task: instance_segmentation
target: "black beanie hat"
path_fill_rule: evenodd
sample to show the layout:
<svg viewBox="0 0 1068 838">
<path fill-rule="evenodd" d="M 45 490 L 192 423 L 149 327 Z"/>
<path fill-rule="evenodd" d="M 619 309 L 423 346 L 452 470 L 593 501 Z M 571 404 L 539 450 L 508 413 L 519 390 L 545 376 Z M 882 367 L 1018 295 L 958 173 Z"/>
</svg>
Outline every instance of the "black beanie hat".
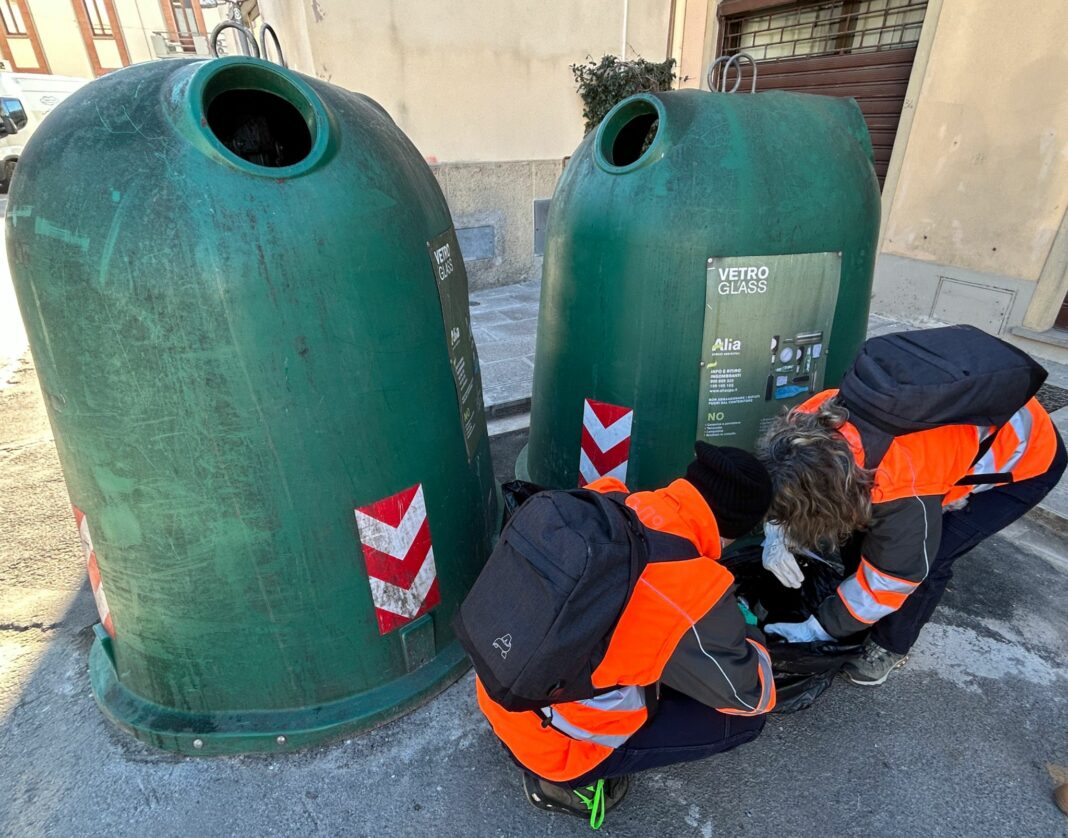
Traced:
<svg viewBox="0 0 1068 838">
<path fill-rule="evenodd" d="M 696 458 L 687 469 L 686 478 L 700 493 L 715 516 L 721 536 L 732 539 L 745 535 L 762 521 L 772 501 L 772 484 L 765 467 L 751 454 L 739 448 L 714 446 L 699 440 L 695 445 Z"/>
</svg>

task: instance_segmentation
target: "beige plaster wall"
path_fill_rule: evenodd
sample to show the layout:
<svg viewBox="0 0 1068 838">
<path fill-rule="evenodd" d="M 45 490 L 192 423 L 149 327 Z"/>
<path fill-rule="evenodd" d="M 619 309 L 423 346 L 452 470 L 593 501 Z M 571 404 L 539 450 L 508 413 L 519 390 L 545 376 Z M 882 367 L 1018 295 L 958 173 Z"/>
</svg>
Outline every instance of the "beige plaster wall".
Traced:
<svg viewBox="0 0 1068 838">
<path fill-rule="evenodd" d="M 126 41 L 131 63 L 138 63 L 156 58 L 151 43 L 151 31 L 163 31 L 168 28 L 165 22 L 159 0 L 113 0 L 119 17 Z M 210 10 L 204 10 L 206 21 Z"/>
<path fill-rule="evenodd" d="M 676 15 L 681 18 L 682 26 L 681 38 L 677 44 L 678 76 L 678 88 L 703 88 L 708 66 L 715 49 L 717 20 L 714 7 L 717 0 L 678 0 Z"/>
<path fill-rule="evenodd" d="M 53 74 L 89 78 L 93 77 L 92 66 L 81 34 L 71 0 L 31 0 L 30 6 L 43 49 Z M 152 49 L 151 32 L 167 30 L 167 26 L 159 0 L 114 0 L 119 25 L 124 36 L 131 64 L 153 59 L 157 57 Z M 119 67 L 120 61 L 117 46 L 113 40 L 101 39 L 96 42 L 100 60 L 105 67 Z M 30 64 L 33 60 L 28 41 L 12 38 L 9 42 L 17 57 Z M 208 30 L 225 17 L 224 7 L 201 10 Z"/>
<path fill-rule="evenodd" d="M 31 0 L 29 6 L 42 46 L 52 74 L 93 78 L 93 76 L 72 5 L 68 0 Z M 24 66 L 36 63 L 28 40 L 9 38 L 9 44 L 16 60 Z"/>
<path fill-rule="evenodd" d="M 1068 203 L 1068 100 L 1063 87 L 1068 75 L 1068 11 L 1063 0 L 1030 0 L 1025 11 L 1011 14 L 1010 27 L 1005 4 L 996 0 L 944 0 L 889 212 L 883 247 L 885 253 L 1031 281 L 1039 279 Z"/>
<path fill-rule="evenodd" d="M 425 155 L 443 162 L 523 160 L 558 158 L 570 154 L 582 137 L 581 104 L 568 65 L 607 53 L 620 54 L 624 11 L 626 5 L 628 54 L 659 61 L 666 57 L 670 0 L 542 0 L 538 3 L 504 3 L 499 0 L 475 0 L 444 4 L 430 0 L 381 0 L 375 3 L 353 3 L 346 0 L 311 0 L 305 4 L 280 0 L 260 0 L 262 15 L 276 26 L 295 68 L 371 96 L 382 104 Z"/>
</svg>

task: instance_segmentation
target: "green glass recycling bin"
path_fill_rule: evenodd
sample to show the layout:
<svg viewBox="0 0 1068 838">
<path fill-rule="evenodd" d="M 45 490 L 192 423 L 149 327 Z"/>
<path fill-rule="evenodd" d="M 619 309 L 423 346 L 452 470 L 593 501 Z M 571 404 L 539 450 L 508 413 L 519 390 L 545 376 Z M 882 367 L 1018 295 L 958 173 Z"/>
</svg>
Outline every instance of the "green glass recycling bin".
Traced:
<svg viewBox="0 0 1068 838">
<path fill-rule="evenodd" d="M 618 104 L 576 150 L 557 185 L 549 215 L 536 349 L 530 440 L 517 465 L 518 475 L 550 487 L 570 487 L 607 474 L 623 478 L 632 489 L 651 489 L 681 475 L 693 455 L 694 440 L 752 449 L 772 416 L 838 381 L 865 337 L 881 203 L 870 141 L 860 110 L 853 100 L 781 92 L 735 95 L 686 90 L 633 96 Z"/>
<path fill-rule="evenodd" d="M 382 722 L 417 705 L 459 676 L 467 665 L 449 622 L 488 554 L 498 517 L 464 269 L 446 202 L 432 173 L 409 140 L 375 101 L 257 59 L 236 57 L 207 61 L 156 61 L 117 71 L 86 86 L 56 108 L 28 144 L 11 191 L 6 221 L 11 268 L 101 615 L 89 661 L 93 691 L 106 716 L 139 738 L 164 749 L 203 754 L 289 749 Z"/>
</svg>

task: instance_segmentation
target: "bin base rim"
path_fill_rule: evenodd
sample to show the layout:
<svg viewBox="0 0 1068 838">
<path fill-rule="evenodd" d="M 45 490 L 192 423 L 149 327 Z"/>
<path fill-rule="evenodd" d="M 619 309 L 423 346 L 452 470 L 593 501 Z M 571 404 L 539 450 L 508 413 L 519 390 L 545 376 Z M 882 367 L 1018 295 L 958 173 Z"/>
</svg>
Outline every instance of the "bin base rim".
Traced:
<svg viewBox="0 0 1068 838">
<path fill-rule="evenodd" d="M 517 457 L 515 465 L 515 475 L 516 479 L 521 481 L 530 482 L 529 461 L 528 463 L 529 449 L 529 441 L 521 450 Z"/>
<path fill-rule="evenodd" d="M 364 732 L 412 711 L 444 690 L 465 673 L 471 664 L 459 643 L 454 640 L 424 666 L 396 680 L 351 697 L 312 707 L 294 709 L 190 713 L 155 704 L 132 692 L 120 683 L 110 652 L 110 639 L 101 626 L 96 625 L 97 636 L 90 651 L 89 666 L 92 691 L 100 709 L 112 723 L 141 741 L 160 749 L 190 755 L 217 755 L 293 751 L 345 735 Z"/>
</svg>

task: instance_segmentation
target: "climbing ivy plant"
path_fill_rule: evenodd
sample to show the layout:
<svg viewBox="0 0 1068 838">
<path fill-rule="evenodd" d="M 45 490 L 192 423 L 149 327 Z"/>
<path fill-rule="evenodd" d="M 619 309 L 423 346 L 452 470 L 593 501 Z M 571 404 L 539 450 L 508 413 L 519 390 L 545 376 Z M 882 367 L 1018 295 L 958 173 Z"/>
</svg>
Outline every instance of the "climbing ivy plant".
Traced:
<svg viewBox="0 0 1068 838">
<path fill-rule="evenodd" d="M 570 65 L 579 92 L 584 104 L 583 114 L 586 134 L 595 129 L 613 106 L 626 97 L 642 92 L 656 92 L 669 90 L 676 76 L 674 71 L 675 59 L 669 59 L 662 62 L 651 62 L 644 59 L 622 60 L 612 55 L 605 55 L 598 62 L 589 57 L 586 63 Z"/>
</svg>

